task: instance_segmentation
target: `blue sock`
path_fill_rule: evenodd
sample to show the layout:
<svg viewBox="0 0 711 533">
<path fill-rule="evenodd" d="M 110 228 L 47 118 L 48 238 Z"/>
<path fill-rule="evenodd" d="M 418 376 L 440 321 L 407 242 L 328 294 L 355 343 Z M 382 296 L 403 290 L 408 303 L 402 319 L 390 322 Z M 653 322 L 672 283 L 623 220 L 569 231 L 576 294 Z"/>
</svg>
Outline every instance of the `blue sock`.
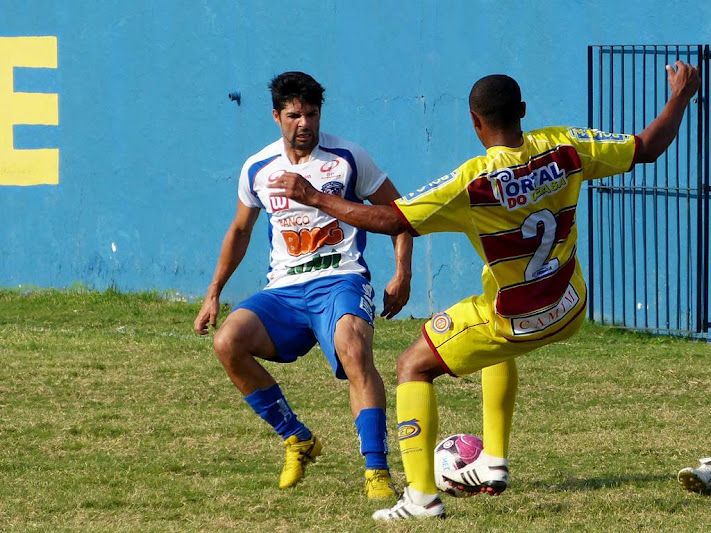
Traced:
<svg viewBox="0 0 711 533">
<path fill-rule="evenodd" d="M 361 410 L 355 421 L 360 440 L 361 453 L 365 458 L 365 463 L 366 469 L 388 469 L 388 465 L 386 455 L 388 452 L 387 437 L 386 418 L 384 410 L 380 408 L 367 408 Z"/>
<path fill-rule="evenodd" d="M 279 386 L 276 384 L 266 389 L 259 389 L 244 397 L 244 399 L 259 416 L 274 428 L 279 435 L 285 439 L 295 434 L 299 440 L 307 440 L 311 438 L 312 434 L 304 424 L 299 420 L 288 404 Z"/>
</svg>

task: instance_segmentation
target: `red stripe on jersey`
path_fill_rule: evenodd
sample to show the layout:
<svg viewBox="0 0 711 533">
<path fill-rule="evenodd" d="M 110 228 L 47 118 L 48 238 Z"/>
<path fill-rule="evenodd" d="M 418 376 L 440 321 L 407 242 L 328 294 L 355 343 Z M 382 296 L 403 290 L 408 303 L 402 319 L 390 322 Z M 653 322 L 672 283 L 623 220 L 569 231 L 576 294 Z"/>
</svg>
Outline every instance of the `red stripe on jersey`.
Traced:
<svg viewBox="0 0 711 533">
<path fill-rule="evenodd" d="M 469 195 L 470 206 L 493 205 L 501 205 L 500 201 L 495 197 L 491 184 L 488 179 L 488 174 L 483 174 L 470 183 L 467 188 Z"/>
<path fill-rule="evenodd" d="M 515 177 L 518 178 L 531 174 L 536 169 L 541 168 L 553 162 L 557 164 L 558 168 L 565 171 L 567 176 L 572 173 L 581 169 L 581 161 L 577 152 L 573 146 L 567 145 L 560 145 L 555 148 L 547 152 L 532 157 L 526 164 L 518 166 L 511 167 Z"/>
<path fill-rule="evenodd" d="M 399 217 L 405 222 L 408 232 L 411 236 L 416 237 L 420 235 L 412 226 L 410 222 L 395 202 L 393 200 L 390 204 L 395 210 Z"/>
<path fill-rule="evenodd" d="M 551 275 L 534 281 L 501 289 L 497 295 L 496 304 L 497 313 L 504 316 L 521 316 L 548 307 L 558 301 L 563 294 L 574 272 L 576 264 L 575 255 L 561 268 Z"/>
<path fill-rule="evenodd" d="M 526 164 L 511 167 L 515 178 L 520 178 L 528 175 L 537 169 L 541 168 L 553 162 L 568 175 L 581 170 L 581 160 L 575 148 L 569 145 L 560 145 L 550 150 L 532 157 Z M 488 174 L 482 174 L 469 184 L 468 189 L 470 206 L 500 205 L 501 201 L 495 197 L 493 189 L 494 185 L 488 180 Z"/>
<path fill-rule="evenodd" d="M 520 227 L 513 230 L 499 233 L 481 235 L 481 241 L 486 259 L 490 265 L 499 261 L 521 257 L 533 254 L 540 244 L 541 238 L 523 238 Z M 561 211 L 556 216 L 556 228 L 555 243 L 563 242 L 568 237 L 575 222 L 576 206 Z"/>
</svg>

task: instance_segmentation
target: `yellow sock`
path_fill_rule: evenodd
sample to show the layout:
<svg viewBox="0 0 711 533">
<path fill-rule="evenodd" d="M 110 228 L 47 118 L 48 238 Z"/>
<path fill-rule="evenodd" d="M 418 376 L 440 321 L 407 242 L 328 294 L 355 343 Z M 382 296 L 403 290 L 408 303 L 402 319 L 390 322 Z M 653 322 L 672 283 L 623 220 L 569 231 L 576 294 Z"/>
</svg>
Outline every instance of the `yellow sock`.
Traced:
<svg viewBox="0 0 711 533">
<path fill-rule="evenodd" d="M 427 382 L 414 381 L 401 384 L 396 388 L 396 395 L 398 430 L 398 437 L 407 483 L 415 489 L 426 494 L 436 494 L 438 490 L 435 484 L 434 475 L 434 449 L 436 442 L 438 427 L 437 401 L 433 384 Z"/>
<path fill-rule="evenodd" d="M 517 367 L 514 358 L 501 363 L 482 369 L 483 423 L 483 434 L 484 450 L 487 454 L 497 457 L 507 458 L 510 434 L 518 381 Z"/>
</svg>

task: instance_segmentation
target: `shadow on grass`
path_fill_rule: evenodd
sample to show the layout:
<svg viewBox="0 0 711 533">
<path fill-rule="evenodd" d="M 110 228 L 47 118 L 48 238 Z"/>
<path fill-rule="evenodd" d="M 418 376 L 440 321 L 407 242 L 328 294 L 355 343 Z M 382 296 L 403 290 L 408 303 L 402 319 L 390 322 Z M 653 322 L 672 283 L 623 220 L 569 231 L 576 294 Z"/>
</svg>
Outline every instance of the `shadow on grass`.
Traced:
<svg viewBox="0 0 711 533">
<path fill-rule="evenodd" d="M 665 481 L 676 483 L 675 476 L 668 473 L 663 474 L 647 475 L 612 476 L 592 478 L 577 478 L 571 477 L 564 480 L 553 482 L 549 480 L 541 480 L 530 483 L 531 486 L 538 490 L 551 491 L 564 491 L 568 492 L 572 491 L 579 492 L 614 488 L 623 486 L 658 482 Z"/>
</svg>

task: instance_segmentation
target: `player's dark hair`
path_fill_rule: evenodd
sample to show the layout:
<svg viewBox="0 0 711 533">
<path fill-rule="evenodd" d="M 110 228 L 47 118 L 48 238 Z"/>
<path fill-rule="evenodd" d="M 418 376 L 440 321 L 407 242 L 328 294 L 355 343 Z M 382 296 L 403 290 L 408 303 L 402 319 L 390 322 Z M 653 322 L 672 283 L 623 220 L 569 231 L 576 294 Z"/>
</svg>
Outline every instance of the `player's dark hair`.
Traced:
<svg viewBox="0 0 711 533">
<path fill-rule="evenodd" d="M 491 126 L 499 128 L 507 128 L 515 125 L 521 117 L 521 92 L 518 83 L 510 77 L 502 74 L 496 74 L 483 77 L 474 84 L 470 92 L 469 99 L 470 109 L 486 120 Z"/>
<path fill-rule="evenodd" d="M 285 108 L 288 103 L 295 99 L 297 99 L 304 103 L 316 106 L 320 109 L 324 100 L 324 95 L 325 89 L 311 76 L 302 72 L 294 71 L 290 71 L 275 76 L 270 82 L 268 86 L 271 92 L 273 109 L 280 111 Z"/>
</svg>

